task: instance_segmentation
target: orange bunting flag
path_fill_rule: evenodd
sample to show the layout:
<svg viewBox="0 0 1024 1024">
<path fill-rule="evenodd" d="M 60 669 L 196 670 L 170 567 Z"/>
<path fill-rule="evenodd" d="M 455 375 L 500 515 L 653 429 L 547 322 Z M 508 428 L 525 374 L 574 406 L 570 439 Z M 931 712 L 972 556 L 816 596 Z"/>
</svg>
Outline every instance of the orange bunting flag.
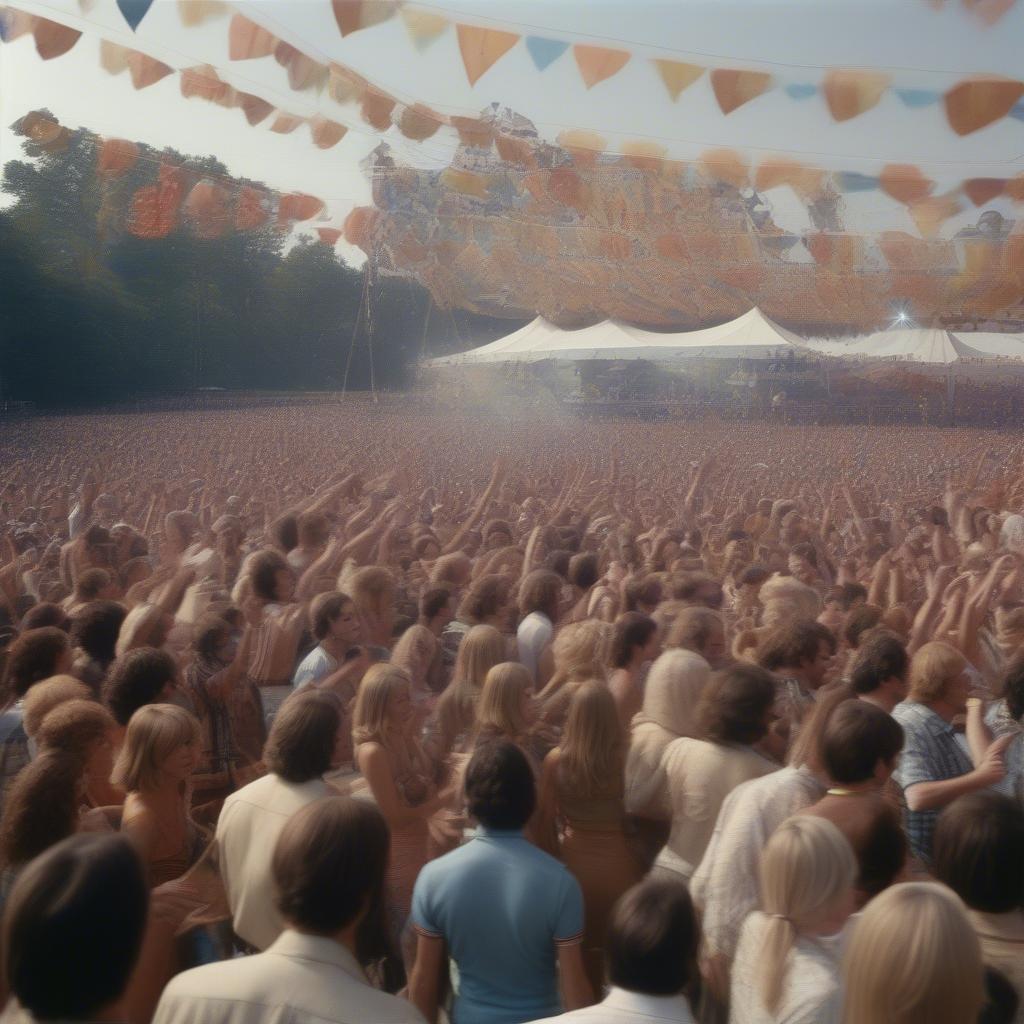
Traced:
<svg viewBox="0 0 1024 1024">
<path fill-rule="evenodd" d="M 449 21 L 441 15 L 408 7 L 402 7 L 400 15 L 417 49 L 422 52 L 441 36 L 449 25 Z"/>
<path fill-rule="evenodd" d="M 183 211 L 197 237 L 204 239 L 213 239 L 222 236 L 228 228 L 229 222 L 227 193 L 222 187 L 208 180 L 202 180 L 193 187 L 184 204 Z"/>
<path fill-rule="evenodd" d="M 396 122 L 400 132 L 406 137 L 416 141 L 422 141 L 433 136 L 442 125 L 442 117 L 423 105 L 416 104 L 402 108 L 397 118 Z"/>
<path fill-rule="evenodd" d="M 238 231 L 252 230 L 265 224 L 268 219 L 267 199 L 264 193 L 251 186 L 244 186 L 239 190 L 235 214 L 235 226 Z"/>
<path fill-rule="evenodd" d="M 136 90 L 140 90 L 154 84 L 173 73 L 173 68 L 143 53 L 136 51 L 131 51 L 128 56 L 128 66 L 133 85 Z"/>
<path fill-rule="evenodd" d="M 471 85 L 475 84 L 483 74 L 518 42 L 520 35 L 503 31 L 459 24 L 457 30 L 459 45 L 468 79 Z"/>
<path fill-rule="evenodd" d="M 351 244 L 368 251 L 372 235 L 380 217 L 380 213 L 375 207 L 355 207 L 346 218 L 343 229 L 346 240 Z"/>
<path fill-rule="evenodd" d="M 266 29 L 240 14 L 235 14 L 232 18 L 229 30 L 229 59 L 234 60 L 242 60 L 265 57 L 273 54 L 278 42 L 277 38 Z"/>
<path fill-rule="evenodd" d="M 386 131 L 392 124 L 391 115 L 396 103 L 394 98 L 372 87 L 367 87 L 362 95 L 361 114 L 366 122 L 379 131 Z"/>
<path fill-rule="evenodd" d="M 360 99 L 367 86 L 366 80 L 352 70 L 336 64 L 331 64 L 329 68 L 328 87 L 328 93 L 333 100 L 342 104 L 355 101 Z"/>
<path fill-rule="evenodd" d="M 533 167 L 536 163 L 532 146 L 529 140 L 507 135 L 497 134 L 495 138 L 495 145 L 500 158 L 505 162 L 522 167 Z"/>
<path fill-rule="evenodd" d="M 295 131 L 304 121 L 303 118 L 283 113 L 279 113 L 270 127 L 271 132 L 282 134 L 289 134 Z"/>
<path fill-rule="evenodd" d="M 888 88 L 891 80 L 887 74 L 872 71 L 835 69 L 828 72 L 824 80 L 823 89 L 826 101 L 833 118 L 837 121 L 846 121 L 866 112 L 877 105 Z"/>
<path fill-rule="evenodd" d="M 729 184 L 738 189 L 743 188 L 749 185 L 749 169 L 747 163 L 739 153 L 730 149 L 717 149 L 704 152 L 697 162 L 698 168 L 709 177 Z"/>
<path fill-rule="evenodd" d="M 181 93 L 184 98 L 197 98 L 224 105 L 228 99 L 231 89 L 227 83 L 221 81 L 214 68 L 208 65 L 203 65 L 192 68 L 182 69 L 180 77 L 180 85 Z"/>
<path fill-rule="evenodd" d="M 976 78 L 959 83 L 945 94 L 944 103 L 949 124 L 958 135 L 969 134 L 1004 117 L 1024 94 L 1024 83 L 1015 80 L 995 78 Z"/>
<path fill-rule="evenodd" d="M 399 6 L 399 0 L 332 0 L 332 8 L 342 37 L 353 32 L 379 24 L 393 17 Z"/>
<path fill-rule="evenodd" d="M 485 124 L 477 118 L 457 116 L 450 117 L 451 125 L 456 128 L 460 141 L 464 145 L 484 149 L 489 149 L 493 142 L 494 134 L 490 126 Z"/>
<path fill-rule="evenodd" d="M 560 133 L 557 138 L 559 145 L 569 153 L 577 167 L 591 167 L 596 164 L 597 156 L 606 149 L 607 143 L 605 138 L 596 133 L 580 129 L 570 129 Z"/>
<path fill-rule="evenodd" d="M 664 146 L 655 143 L 640 141 L 623 143 L 622 152 L 629 164 L 640 169 L 656 170 L 660 167 L 665 158 L 666 150 Z"/>
<path fill-rule="evenodd" d="M 37 53 L 44 60 L 50 60 L 61 56 L 68 52 L 76 44 L 82 33 L 65 25 L 40 17 L 35 17 L 32 28 Z"/>
<path fill-rule="evenodd" d="M 1002 194 L 1007 184 L 1006 179 L 984 178 L 967 179 L 963 184 L 963 190 L 975 206 L 979 207 Z"/>
<path fill-rule="evenodd" d="M 587 90 L 616 74 L 630 61 L 631 54 L 624 51 L 584 45 L 575 45 L 573 49 L 575 58 Z"/>
<path fill-rule="evenodd" d="M 324 208 L 323 201 L 307 194 L 294 193 L 281 196 L 278 209 L 278 226 L 285 226 L 291 222 L 308 220 L 318 215 Z"/>
<path fill-rule="evenodd" d="M 879 185 L 882 191 L 899 202 L 909 205 L 920 202 L 930 195 L 934 189 L 935 183 L 924 176 L 920 169 L 913 165 L 889 164 L 884 167 L 879 177 Z"/>
<path fill-rule="evenodd" d="M 339 241 L 343 233 L 342 229 L 325 227 L 319 227 L 316 230 L 321 242 L 333 246 Z"/>
<path fill-rule="evenodd" d="M 236 103 L 243 111 L 249 124 L 255 126 L 267 118 L 274 109 L 270 103 L 257 96 L 245 93 L 236 93 Z"/>
<path fill-rule="evenodd" d="M 133 167 L 137 160 L 139 151 L 136 143 L 122 139 L 105 139 L 100 148 L 97 161 L 97 168 L 100 173 L 112 176 L 121 175 Z"/>
<path fill-rule="evenodd" d="M 100 64 L 109 73 L 115 75 L 120 74 L 128 68 L 129 57 L 132 52 L 130 49 L 103 38 L 100 45 Z"/>
<path fill-rule="evenodd" d="M 312 138 L 316 146 L 321 149 L 328 149 L 338 144 L 348 132 L 347 127 L 330 120 L 322 118 L 315 118 L 310 123 Z"/>
<path fill-rule="evenodd" d="M 319 63 L 296 48 L 285 42 L 278 42 L 274 50 L 274 56 L 277 62 L 287 70 L 290 88 L 301 91 L 312 87 L 321 88 L 329 79 L 329 68 Z"/>
<path fill-rule="evenodd" d="M 177 224 L 178 212 L 184 193 L 184 175 L 181 169 L 163 163 L 159 170 L 159 184 L 139 189 L 134 196 L 128 223 L 129 231 L 139 237 L 152 239 L 166 237 Z"/>
<path fill-rule="evenodd" d="M 936 236 L 946 220 L 960 212 L 961 207 L 955 196 L 949 195 L 927 198 L 909 207 L 909 211 L 922 236 L 926 238 L 932 238 Z"/>
<path fill-rule="evenodd" d="M 723 113 L 728 114 L 767 91 L 773 83 L 772 74 L 762 72 L 728 69 L 713 69 L 710 74 L 712 87 L 719 105 Z"/>
<path fill-rule="evenodd" d="M 178 5 L 179 18 L 185 26 L 194 27 L 208 21 L 225 15 L 228 10 L 227 5 L 221 0 L 179 0 Z"/>
<path fill-rule="evenodd" d="M 654 59 L 654 63 L 663 82 L 673 101 L 676 101 L 681 93 L 701 77 L 706 69 L 701 66 L 687 63 L 661 59 Z"/>
</svg>

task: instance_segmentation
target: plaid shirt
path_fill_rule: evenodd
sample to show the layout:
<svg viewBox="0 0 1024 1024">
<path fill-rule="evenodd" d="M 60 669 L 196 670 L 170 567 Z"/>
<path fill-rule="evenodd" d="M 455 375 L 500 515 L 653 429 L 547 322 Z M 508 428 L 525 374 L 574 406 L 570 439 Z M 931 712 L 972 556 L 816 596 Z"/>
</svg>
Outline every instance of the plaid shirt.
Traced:
<svg viewBox="0 0 1024 1024">
<path fill-rule="evenodd" d="M 913 784 L 949 780 L 973 771 L 973 765 L 963 740 L 950 724 L 925 704 L 907 700 L 894 709 L 893 716 L 904 729 L 905 739 L 899 766 L 893 777 L 905 793 Z M 930 863 L 933 832 L 939 811 L 912 811 L 908 808 L 905 812 L 907 830 L 913 852 L 926 864 Z"/>
</svg>

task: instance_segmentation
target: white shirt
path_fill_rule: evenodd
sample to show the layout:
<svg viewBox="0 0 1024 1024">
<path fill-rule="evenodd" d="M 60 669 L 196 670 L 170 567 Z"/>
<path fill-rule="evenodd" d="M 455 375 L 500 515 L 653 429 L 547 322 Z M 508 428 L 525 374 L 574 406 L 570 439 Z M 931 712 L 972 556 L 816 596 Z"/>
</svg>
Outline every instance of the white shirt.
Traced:
<svg viewBox="0 0 1024 1024">
<path fill-rule="evenodd" d="M 318 683 L 323 679 L 332 674 L 338 668 L 339 662 L 324 649 L 322 645 L 318 645 L 301 661 L 294 674 L 291 685 L 297 690 L 309 685 Z"/>
<path fill-rule="evenodd" d="M 695 1024 L 695 1019 L 686 998 L 682 995 L 668 996 L 654 996 L 612 987 L 603 1001 L 598 1004 L 550 1018 L 537 1024 L 628 1024 L 641 1024 L 645 1021 L 668 1021 L 677 1024 Z"/>
<path fill-rule="evenodd" d="M 553 623 L 544 613 L 534 611 L 527 615 L 520 624 L 517 631 L 517 642 L 518 660 L 528 668 L 536 681 L 540 656 L 545 648 L 551 641 L 553 634 Z"/>
<path fill-rule="evenodd" d="M 266 953 L 202 966 L 175 976 L 164 990 L 153 1019 L 153 1024 L 423 1024 L 423 1018 L 410 1003 L 372 988 L 351 952 L 332 939 L 286 930 Z"/>
<path fill-rule="evenodd" d="M 235 932 L 248 944 L 264 951 L 282 932 L 284 925 L 274 903 L 274 887 L 271 875 L 271 862 L 277 839 L 288 819 L 303 807 L 333 792 L 321 778 L 298 784 L 290 783 L 276 775 L 268 774 L 227 797 L 219 817 L 216 834 L 220 855 L 220 868 L 233 917 Z"/>
<path fill-rule="evenodd" d="M 798 936 L 787 958 L 781 1000 L 775 1012 L 770 1014 L 761 1001 L 759 969 L 761 963 L 767 917 L 759 911 L 749 916 L 743 927 L 731 974 L 731 992 L 729 1024 L 840 1024 L 842 1001 L 840 974 L 843 935 L 828 937 Z"/>
<path fill-rule="evenodd" d="M 759 903 L 759 865 L 761 853 L 768 839 L 787 818 L 817 801 L 826 789 L 809 769 L 788 767 L 743 784 L 731 792 L 722 805 L 710 842 L 691 882 L 691 894 L 703 912 L 702 924 L 704 939 L 709 953 L 722 953 L 731 958 L 734 954 L 743 922 Z"/>
</svg>

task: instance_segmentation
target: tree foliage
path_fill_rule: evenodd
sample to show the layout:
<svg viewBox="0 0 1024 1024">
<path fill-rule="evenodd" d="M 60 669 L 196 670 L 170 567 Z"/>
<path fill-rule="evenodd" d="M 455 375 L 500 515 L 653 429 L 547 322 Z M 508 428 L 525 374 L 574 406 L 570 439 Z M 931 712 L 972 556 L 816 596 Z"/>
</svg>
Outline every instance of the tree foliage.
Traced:
<svg viewBox="0 0 1024 1024">
<path fill-rule="evenodd" d="M 141 146 L 137 164 L 117 178 L 97 174 L 97 137 L 83 130 L 69 133 L 69 144 L 56 153 L 25 140 L 26 159 L 6 163 L 1 187 L 15 202 L 0 214 L 0 396 L 48 405 L 85 404 L 149 392 L 207 387 L 294 389 L 377 388 L 400 388 L 409 384 L 417 356 L 484 343 L 518 325 L 431 308 L 427 292 L 412 281 L 370 276 L 339 261 L 332 247 L 304 235 L 295 240 L 272 225 L 203 240 L 181 222 L 163 239 L 138 238 L 126 230 L 127 212 L 136 189 L 152 183 L 161 162 L 187 167 L 191 174 L 228 180 L 226 168 L 213 157 L 194 158 Z"/>
</svg>

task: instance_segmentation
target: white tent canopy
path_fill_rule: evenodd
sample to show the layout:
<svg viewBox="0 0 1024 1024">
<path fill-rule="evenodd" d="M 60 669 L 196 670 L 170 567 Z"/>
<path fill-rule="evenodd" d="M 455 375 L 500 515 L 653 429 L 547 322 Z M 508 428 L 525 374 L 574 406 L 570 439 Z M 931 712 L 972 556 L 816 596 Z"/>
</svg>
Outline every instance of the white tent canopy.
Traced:
<svg viewBox="0 0 1024 1024">
<path fill-rule="evenodd" d="M 860 360 L 889 360 L 936 366 L 948 366 L 956 364 L 991 360 L 992 356 L 972 346 L 953 333 L 939 328 L 905 329 L 884 331 L 851 339 L 808 342 L 810 347 L 821 354 L 842 358 Z"/>
<path fill-rule="evenodd" d="M 432 360 L 429 365 L 436 366 L 470 365 L 513 361 L 530 362 L 552 359 L 573 361 L 638 359 L 657 360 L 673 360 L 683 358 L 771 358 L 789 350 L 808 351 L 800 337 L 782 328 L 755 307 L 733 321 L 711 328 L 690 332 L 656 333 L 608 321 L 578 330 L 563 330 L 540 317 L 508 336 L 467 352 Z"/>
</svg>

